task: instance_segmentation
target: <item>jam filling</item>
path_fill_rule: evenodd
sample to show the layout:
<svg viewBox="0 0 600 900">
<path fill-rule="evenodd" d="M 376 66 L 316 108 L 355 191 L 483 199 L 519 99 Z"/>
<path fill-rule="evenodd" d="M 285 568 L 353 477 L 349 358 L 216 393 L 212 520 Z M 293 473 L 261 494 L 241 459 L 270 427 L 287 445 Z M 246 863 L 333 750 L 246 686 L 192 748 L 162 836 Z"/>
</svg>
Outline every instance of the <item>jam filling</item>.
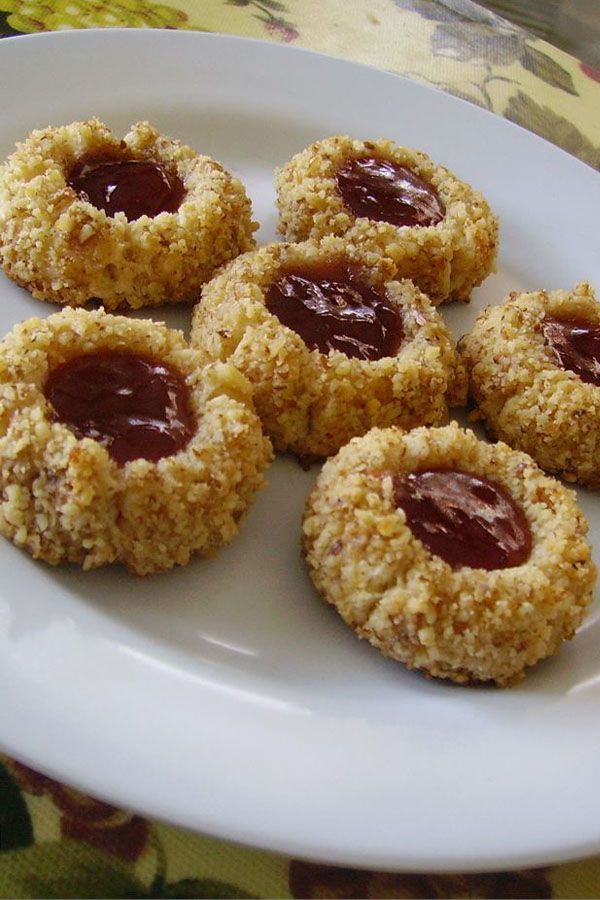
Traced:
<svg viewBox="0 0 600 900">
<path fill-rule="evenodd" d="M 348 161 L 337 173 L 338 189 L 346 205 L 354 215 L 388 223 L 397 226 L 428 226 L 438 224 L 445 216 L 445 207 L 436 190 L 409 168 L 376 158 L 364 158 Z"/>
<path fill-rule="evenodd" d="M 341 263 L 328 263 L 292 272 L 283 273 L 267 292 L 266 306 L 282 323 L 298 334 L 309 348 L 326 354 L 331 350 L 340 350 L 349 357 L 372 360 L 395 355 L 404 337 L 404 333 L 400 312 L 388 300 L 385 294 L 368 285 L 362 278 L 359 271 Z"/>
<path fill-rule="evenodd" d="M 162 212 L 176 212 L 185 194 L 185 189 L 181 180 L 174 174 L 167 174 L 161 166 L 152 162 L 127 159 L 115 160 L 83 160 L 71 171 L 68 183 L 79 196 L 110 216 L 122 211 L 130 222 L 146 215 L 152 218 Z"/>
<path fill-rule="evenodd" d="M 573 317 L 557 318 L 546 316 L 543 325 L 543 333 L 546 341 L 553 351 L 557 362 L 563 369 L 571 371 L 578 375 L 583 381 L 600 387 L 600 326 L 592 325 L 585 321 Z"/>
<path fill-rule="evenodd" d="M 395 504 L 405 512 L 408 524 L 415 536 L 425 544 L 430 551 L 444 560 L 454 569 L 468 567 L 490 570 L 514 567 L 525 563 L 530 555 L 532 544 L 531 532 L 524 513 L 503 488 L 492 480 L 453 470 L 435 469 L 404 475 L 395 475 L 393 479 Z"/>
<path fill-rule="evenodd" d="M 167 366 L 148 357 L 124 351 L 104 350 L 73 358 L 52 371 L 46 383 L 45 395 L 55 411 L 55 419 L 70 427 L 79 438 L 90 437 L 105 445 L 110 455 L 119 465 L 140 458 L 155 462 L 184 448 L 194 433 L 195 425 L 188 389 L 181 375 Z"/>
</svg>

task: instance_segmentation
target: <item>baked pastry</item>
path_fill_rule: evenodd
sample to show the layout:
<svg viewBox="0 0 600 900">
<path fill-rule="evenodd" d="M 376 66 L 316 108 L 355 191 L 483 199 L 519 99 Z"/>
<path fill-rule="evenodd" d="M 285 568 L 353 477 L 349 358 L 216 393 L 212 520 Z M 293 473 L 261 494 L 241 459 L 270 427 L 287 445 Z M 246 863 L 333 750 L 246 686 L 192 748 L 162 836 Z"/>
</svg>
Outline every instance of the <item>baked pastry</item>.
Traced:
<svg viewBox="0 0 600 900">
<path fill-rule="evenodd" d="M 250 385 L 232 366 L 220 363 L 202 369 L 195 351 L 187 347 L 181 334 L 161 324 L 84 310 L 65 310 L 44 320 L 33 318 L 15 327 L 0 344 L 0 532 L 34 556 L 52 564 L 75 562 L 85 569 L 120 561 L 136 574 L 156 573 L 187 562 L 195 552 L 208 556 L 233 538 L 254 495 L 263 482 L 262 472 L 273 454 L 253 410 Z"/>
<path fill-rule="evenodd" d="M 286 240 L 320 239 L 327 234 L 343 235 L 347 240 L 391 258 L 397 267 L 397 276 L 410 278 L 437 304 L 449 299 L 468 301 L 472 290 L 494 269 L 498 238 L 498 222 L 483 196 L 444 167 L 433 163 L 425 153 L 397 146 L 390 140 L 362 141 L 345 136 L 336 136 L 315 143 L 294 157 L 276 172 L 280 230 Z"/>
<path fill-rule="evenodd" d="M 277 450 L 289 450 L 308 460 L 333 454 L 349 439 L 374 427 L 396 424 L 409 428 L 419 424 L 440 424 L 448 420 L 448 405 L 464 402 L 465 382 L 450 332 L 426 296 L 409 281 L 392 281 L 393 265 L 373 253 L 358 250 L 340 239 L 328 238 L 320 243 L 272 244 L 236 259 L 206 286 L 194 311 L 191 340 L 206 361 L 228 360 L 252 382 L 256 409 Z"/>
<path fill-rule="evenodd" d="M 505 304 L 489 307 L 480 314 L 471 332 L 461 339 L 460 347 L 469 372 L 470 392 L 490 433 L 514 447 L 528 452 L 544 469 L 559 474 L 566 479 L 594 487 L 600 486 L 600 307 L 589 284 L 583 281 L 571 291 L 512 293 Z"/>
<path fill-rule="evenodd" d="M 591 600 L 595 576 L 585 520 L 571 491 L 543 473 L 529 456 L 500 443 L 492 446 L 454 424 L 441 428 L 419 428 L 404 434 L 398 429 L 376 430 L 352 441 L 325 464 L 307 504 L 303 527 L 305 554 L 311 578 L 324 599 L 335 606 L 346 623 L 386 655 L 430 675 L 460 683 L 492 681 L 504 687 L 521 680 L 527 667 L 556 652 L 562 640 L 572 638 Z"/>
<path fill-rule="evenodd" d="M 195 153 L 191 148 L 161 134 L 147 122 L 136 123 L 122 141 L 97 119 L 32 132 L 0 168 L 0 262 L 7 275 L 37 298 L 76 307 L 98 298 L 108 310 L 122 305 L 137 308 L 191 299 L 219 266 L 254 246 L 251 204 L 240 181 L 228 174 L 218 162 Z"/>
</svg>

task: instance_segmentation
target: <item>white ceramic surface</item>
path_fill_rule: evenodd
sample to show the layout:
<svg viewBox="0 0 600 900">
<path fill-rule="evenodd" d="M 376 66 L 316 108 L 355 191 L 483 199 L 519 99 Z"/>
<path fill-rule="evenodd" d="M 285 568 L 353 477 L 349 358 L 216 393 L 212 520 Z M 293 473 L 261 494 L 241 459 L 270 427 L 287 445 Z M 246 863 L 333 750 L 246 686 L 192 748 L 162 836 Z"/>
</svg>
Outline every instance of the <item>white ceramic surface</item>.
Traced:
<svg viewBox="0 0 600 900">
<path fill-rule="evenodd" d="M 359 641 L 314 594 L 299 555 L 299 524 L 304 498 L 315 476 L 287 459 L 277 461 L 240 537 L 213 562 L 200 561 L 161 577 L 138 580 L 118 569 L 82 574 L 69 567 L 53 570 L 0 541 L 0 742 L 5 750 L 47 773 L 113 802 L 211 834 L 322 861 L 411 870 L 477 870 L 538 863 L 600 851 L 600 716 L 600 621 L 595 606 L 576 639 L 513 690 L 460 689 L 411 674 Z M 503 299 L 509 289 L 570 287 L 584 277 L 600 288 L 600 179 L 594 171 L 534 136 L 471 105 L 393 75 L 283 46 L 194 33 L 106 31 L 56 34 L 7 40 L 0 43 L 0 75 L 4 98 L 0 132 L 0 158 L 31 129 L 97 115 L 118 130 L 141 118 L 221 160 L 246 181 L 265 242 L 276 235 L 272 169 L 316 138 L 343 132 L 366 138 L 385 136 L 422 149 L 485 192 L 503 222 L 499 272 L 475 292 L 472 305 L 446 313 L 457 335 L 468 328 L 477 308 Z M 25 317 L 52 312 L 0 276 L 0 333 Z M 580 492 L 597 547 L 600 542 L 598 499 Z M 190 313 L 168 312 L 169 323 L 185 326 Z"/>
</svg>

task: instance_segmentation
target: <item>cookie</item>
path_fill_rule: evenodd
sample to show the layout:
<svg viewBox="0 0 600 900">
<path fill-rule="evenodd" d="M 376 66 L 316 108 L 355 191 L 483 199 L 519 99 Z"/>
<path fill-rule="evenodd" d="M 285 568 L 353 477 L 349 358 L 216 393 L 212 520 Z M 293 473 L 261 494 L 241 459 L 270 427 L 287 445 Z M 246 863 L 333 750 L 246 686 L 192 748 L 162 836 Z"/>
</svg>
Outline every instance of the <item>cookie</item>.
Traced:
<svg viewBox="0 0 600 900">
<path fill-rule="evenodd" d="M 140 576 L 187 563 L 193 554 L 211 555 L 235 536 L 273 454 L 253 410 L 249 383 L 230 365 L 219 363 L 203 368 L 195 351 L 188 348 L 181 334 L 160 324 L 97 312 L 67 309 L 44 320 L 33 318 L 15 327 L 0 344 L 0 532 L 34 557 L 52 564 L 72 561 L 87 569 L 119 561 Z"/>
<path fill-rule="evenodd" d="M 593 487 L 600 487 L 600 307 L 589 284 L 583 281 L 571 291 L 561 290 L 511 294 L 506 303 L 488 308 L 480 314 L 471 332 L 462 338 L 460 344 L 462 356 L 469 371 L 469 391 L 490 434 L 503 440 L 511 446 L 528 452 L 541 467 L 566 479 Z"/>
<path fill-rule="evenodd" d="M 8 276 L 38 299 L 78 307 L 93 299 L 100 300 L 107 309 L 149 307 L 191 299 L 219 266 L 254 246 L 251 204 L 240 181 L 225 171 L 221 164 L 162 134 L 146 122 L 136 123 L 121 141 L 98 119 L 32 132 L 0 168 L 0 263 Z"/>
<path fill-rule="evenodd" d="M 442 428 L 419 428 L 404 434 L 398 429 L 375 429 L 350 443 L 325 464 L 307 504 L 303 526 L 304 551 L 311 578 L 324 600 L 335 606 L 345 622 L 387 656 L 428 675 L 463 683 L 492 681 L 503 687 L 520 681 L 528 667 L 556 652 L 562 640 L 572 638 L 592 599 L 595 572 L 584 519 L 573 492 L 542 472 L 530 457 L 501 443 L 493 445 L 478 440 L 474 434 L 453 424 Z"/>
<path fill-rule="evenodd" d="M 390 258 L 397 267 L 396 276 L 410 278 L 437 304 L 449 299 L 468 301 L 473 288 L 494 270 L 498 239 L 498 222 L 483 195 L 458 178 L 443 166 L 433 163 L 425 153 L 398 146 L 389 140 L 363 141 L 344 136 L 336 136 L 315 143 L 295 156 L 276 172 L 280 230 L 286 240 L 320 239 L 329 234 L 340 235 L 362 247 Z"/>
<path fill-rule="evenodd" d="M 374 426 L 436 424 L 447 422 L 449 405 L 464 402 L 465 382 L 450 332 L 426 296 L 410 282 L 392 280 L 393 264 L 334 237 L 320 243 L 273 244 L 239 257 L 206 286 L 194 311 L 191 341 L 206 361 L 229 361 L 252 382 L 256 410 L 276 449 L 309 459 L 331 455 L 352 437 L 364 433 Z"/>
</svg>

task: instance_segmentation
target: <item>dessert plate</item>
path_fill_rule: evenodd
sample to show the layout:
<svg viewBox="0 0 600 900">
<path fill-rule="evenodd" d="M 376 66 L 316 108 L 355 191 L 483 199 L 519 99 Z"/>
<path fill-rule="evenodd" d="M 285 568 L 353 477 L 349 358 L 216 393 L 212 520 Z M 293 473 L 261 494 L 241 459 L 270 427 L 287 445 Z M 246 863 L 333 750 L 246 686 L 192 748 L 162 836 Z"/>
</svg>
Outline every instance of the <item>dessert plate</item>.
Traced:
<svg viewBox="0 0 600 900">
<path fill-rule="evenodd" d="M 285 457 L 276 462 L 239 538 L 219 556 L 158 577 L 137 579 L 118 568 L 86 573 L 38 564 L 3 540 L 0 544 L 0 745 L 9 753 L 48 774 L 114 803 L 210 834 L 311 859 L 368 867 L 419 870 L 483 870 L 543 863 L 600 851 L 598 752 L 600 741 L 600 619 L 595 605 L 576 639 L 511 690 L 457 688 L 410 673 L 358 640 L 317 597 L 303 568 L 299 550 L 300 520 L 305 497 L 316 476 Z M 1 42 L 0 78 L 5 89 L 0 144 L 2 158 L 33 128 L 97 116 L 120 131 L 141 118 L 220 160 L 243 179 L 252 198 L 262 241 L 275 238 L 273 169 L 313 140 L 336 133 L 389 138 L 424 150 L 485 193 L 501 220 L 500 270 L 476 291 L 471 306 L 444 311 L 458 337 L 483 305 L 501 302 L 509 290 L 569 287 L 585 277 L 600 288 L 600 178 L 593 170 L 522 129 L 461 101 L 394 75 L 296 49 L 215 35 L 149 31 L 91 31 L 18 38 Z M 5 333 L 17 320 L 54 311 L 0 277 L 0 332 Z M 580 496 L 600 558 L 600 502 L 583 490 Z M 170 324 L 188 327 L 191 312 L 180 309 L 163 313 Z"/>
</svg>

